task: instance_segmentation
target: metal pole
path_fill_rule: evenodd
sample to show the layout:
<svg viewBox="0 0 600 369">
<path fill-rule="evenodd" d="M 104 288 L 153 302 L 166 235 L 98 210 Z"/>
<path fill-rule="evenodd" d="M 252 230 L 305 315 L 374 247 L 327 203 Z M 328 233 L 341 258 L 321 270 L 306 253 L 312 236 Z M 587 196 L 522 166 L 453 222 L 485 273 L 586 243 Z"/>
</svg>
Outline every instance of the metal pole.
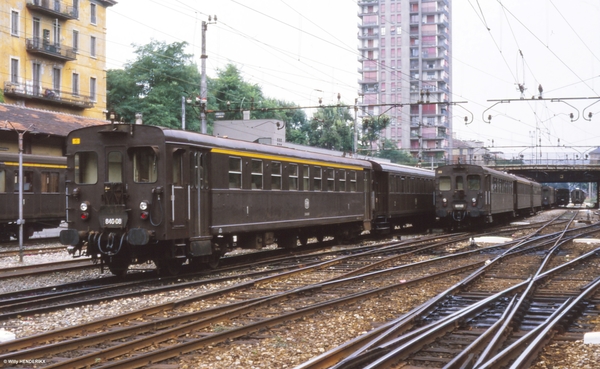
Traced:
<svg viewBox="0 0 600 369">
<path fill-rule="evenodd" d="M 206 134 L 207 132 L 206 115 L 205 110 L 207 99 L 207 93 L 206 70 L 206 61 L 207 57 L 206 52 L 206 40 L 207 22 L 202 21 L 201 52 L 201 84 L 200 88 L 201 96 L 200 107 L 201 129 L 201 133 Z"/>
<path fill-rule="evenodd" d="M 353 149 L 353 157 L 357 159 L 357 124 L 358 98 L 355 99 L 354 112 L 354 130 Z"/>
<path fill-rule="evenodd" d="M 19 148 L 19 180 L 18 178 L 19 186 L 19 218 L 17 222 L 19 225 L 19 261 L 23 263 L 23 236 L 24 230 L 23 207 L 23 138 L 24 132 L 18 132 L 19 142 L 18 141 Z"/>
<path fill-rule="evenodd" d="M 182 96 L 182 103 L 181 107 L 182 111 L 182 130 L 185 130 L 186 128 L 186 114 L 185 110 L 186 100 L 185 96 Z"/>
</svg>

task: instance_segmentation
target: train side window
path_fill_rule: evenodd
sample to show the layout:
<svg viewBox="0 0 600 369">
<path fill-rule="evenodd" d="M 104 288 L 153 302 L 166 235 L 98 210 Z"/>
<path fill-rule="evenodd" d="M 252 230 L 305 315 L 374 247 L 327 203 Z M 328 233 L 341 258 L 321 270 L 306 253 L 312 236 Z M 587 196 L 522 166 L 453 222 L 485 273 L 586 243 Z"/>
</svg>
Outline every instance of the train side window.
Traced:
<svg viewBox="0 0 600 369">
<path fill-rule="evenodd" d="M 185 150 L 178 149 L 173 152 L 172 171 L 172 181 L 173 185 L 177 185 L 181 186 L 183 183 L 183 162 Z"/>
<path fill-rule="evenodd" d="M 328 168 L 326 169 L 327 177 L 327 191 L 331 191 L 329 192 L 335 191 L 335 174 L 333 169 L 332 168 Z"/>
<path fill-rule="evenodd" d="M 310 168 L 308 165 L 304 165 L 302 170 L 303 184 L 303 190 L 305 191 L 309 191 L 310 189 Z"/>
<path fill-rule="evenodd" d="M 350 182 L 350 189 L 349 187 L 350 192 L 356 192 L 357 190 L 357 179 L 356 172 L 354 171 L 349 171 L 348 174 L 348 178 Z"/>
<path fill-rule="evenodd" d="M 402 176 L 400 182 L 400 193 L 405 193 L 406 191 L 405 187 L 406 185 L 406 180 L 404 176 Z"/>
<path fill-rule="evenodd" d="M 75 184 L 96 184 L 98 179 L 98 161 L 97 156 L 95 152 L 79 152 L 74 155 L 75 167 Z"/>
<path fill-rule="evenodd" d="M 141 148 L 135 148 L 133 155 L 133 180 L 137 183 L 155 183 L 157 180 L 157 157 L 155 151 L 149 147 L 145 147 Z"/>
<path fill-rule="evenodd" d="M 119 152 L 109 152 L 107 159 L 108 163 L 107 164 L 107 182 L 122 182 L 122 154 Z"/>
<path fill-rule="evenodd" d="M 339 170 L 338 174 L 339 176 L 338 180 L 339 182 L 339 191 L 342 192 L 346 192 L 346 171 L 344 170 Z"/>
<path fill-rule="evenodd" d="M 456 180 L 455 189 L 458 190 L 464 190 L 463 177 L 461 176 L 456 176 Z"/>
<path fill-rule="evenodd" d="M 1 171 L 0 169 L 0 193 L 5 193 L 6 191 L 6 171 L 2 169 Z"/>
<path fill-rule="evenodd" d="M 242 187 L 242 162 L 241 158 L 237 157 L 229 157 L 229 188 L 238 188 L 238 189 Z"/>
<path fill-rule="evenodd" d="M 191 171 L 190 182 L 192 187 L 197 188 L 202 188 L 203 183 L 203 178 L 204 174 L 202 162 L 202 153 L 196 151 L 192 151 L 191 154 L 190 167 Z"/>
<path fill-rule="evenodd" d="M 317 191 L 321 191 L 322 189 L 322 168 L 320 167 L 315 167 L 314 170 L 314 190 Z"/>
<path fill-rule="evenodd" d="M 477 191 L 480 190 L 481 186 L 480 181 L 480 176 L 476 175 L 468 175 L 467 178 L 467 182 L 468 190 L 473 190 Z"/>
<path fill-rule="evenodd" d="M 281 163 L 279 162 L 271 162 L 271 189 L 274 190 L 281 190 L 282 188 L 282 176 Z"/>
<path fill-rule="evenodd" d="M 263 189 L 263 164 L 262 160 L 260 160 L 252 159 L 251 164 L 251 188 L 254 189 Z"/>
<path fill-rule="evenodd" d="M 41 193 L 59 193 L 59 172 L 41 172 Z"/>
<path fill-rule="evenodd" d="M 297 190 L 299 189 L 298 176 L 298 165 L 293 163 L 289 164 L 289 190 Z"/>
<path fill-rule="evenodd" d="M 23 191 L 26 192 L 33 192 L 33 172 L 29 171 L 24 171 L 23 174 Z M 17 170 L 15 173 L 15 182 L 14 180 L 15 186 L 15 192 L 19 192 L 19 174 Z"/>
</svg>

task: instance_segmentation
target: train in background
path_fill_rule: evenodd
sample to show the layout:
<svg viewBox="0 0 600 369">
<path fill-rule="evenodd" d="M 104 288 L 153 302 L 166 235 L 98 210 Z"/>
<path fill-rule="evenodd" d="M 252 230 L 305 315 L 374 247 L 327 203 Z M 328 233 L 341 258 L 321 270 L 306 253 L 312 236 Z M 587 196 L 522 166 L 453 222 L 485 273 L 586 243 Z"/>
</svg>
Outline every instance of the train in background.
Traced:
<svg viewBox="0 0 600 369">
<path fill-rule="evenodd" d="M 545 209 L 549 209 L 554 208 L 557 204 L 557 189 L 551 186 L 547 185 L 542 185 L 542 207 Z"/>
<path fill-rule="evenodd" d="M 67 136 L 66 153 L 68 166 L 66 184 L 68 229 L 61 231 L 60 239 L 73 255 L 86 255 L 108 267 L 113 274 L 124 275 L 130 265 L 153 261 L 159 270 L 168 274 L 177 274 L 185 262 L 195 268 L 216 267 L 221 256 L 235 247 L 258 249 L 275 242 L 281 248 L 293 248 L 313 237 L 320 239 L 331 236 L 341 241 L 352 239 L 364 231 L 386 232 L 402 227 L 426 227 L 434 221 L 433 191 L 435 177 L 433 171 L 403 166 L 329 155 L 211 136 L 154 126 L 122 124 L 111 124 L 74 130 Z"/>
<path fill-rule="evenodd" d="M 45 229 L 58 227 L 65 218 L 66 200 L 64 194 L 67 161 L 66 157 L 23 154 L 22 158 L 23 168 L 23 214 L 24 224 L 23 239 L 27 239 L 35 232 Z M 13 153 L 0 152 L 0 242 L 8 242 L 11 237 L 18 238 L 19 232 L 19 154 Z"/>
<path fill-rule="evenodd" d="M 570 202 L 570 193 L 569 189 L 563 188 L 558 188 L 556 192 L 556 202 L 557 206 L 566 207 Z"/>
<path fill-rule="evenodd" d="M 435 176 L 435 207 L 437 219 L 446 227 L 459 227 L 480 224 L 491 223 L 502 219 L 506 219 L 533 214 L 542 208 L 542 185 L 534 181 L 479 165 L 461 164 L 454 164 L 437 168 Z"/>
<path fill-rule="evenodd" d="M 587 193 L 583 190 L 579 188 L 576 188 L 571 191 L 570 196 L 571 203 L 575 205 L 582 205 L 587 197 Z"/>
</svg>

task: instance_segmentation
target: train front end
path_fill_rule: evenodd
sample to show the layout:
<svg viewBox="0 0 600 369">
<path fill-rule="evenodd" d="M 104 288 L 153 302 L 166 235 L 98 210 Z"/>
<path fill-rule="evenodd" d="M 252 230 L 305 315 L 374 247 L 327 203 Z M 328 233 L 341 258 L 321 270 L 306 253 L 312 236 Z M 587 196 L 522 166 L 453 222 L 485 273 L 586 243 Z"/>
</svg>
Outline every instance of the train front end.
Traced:
<svg viewBox="0 0 600 369">
<path fill-rule="evenodd" d="M 130 265 L 153 260 L 161 260 L 160 238 L 165 234 L 164 219 L 165 203 L 164 184 L 158 174 L 159 154 L 164 148 L 164 139 L 161 128 L 121 124 L 89 127 L 72 131 L 67 138 L 67 152 L 68 168 L 66 178 L 67 212 L 68 229 L 61 231 L 60 240 L 73 255 L 86 255 L 108 267 L 113 274 L 124 275 Z"/>
<path fill-rule="evenodd" d="M 483 181 L 483 173 L 481 173 L 481 167 L 470 165 L 448 165 L 436 169 L 435 192 L 435 201 L 436 217 L 440 222 L 446 226 L 465 224 L 481 219 L 486 214 Z"/>
</svg>

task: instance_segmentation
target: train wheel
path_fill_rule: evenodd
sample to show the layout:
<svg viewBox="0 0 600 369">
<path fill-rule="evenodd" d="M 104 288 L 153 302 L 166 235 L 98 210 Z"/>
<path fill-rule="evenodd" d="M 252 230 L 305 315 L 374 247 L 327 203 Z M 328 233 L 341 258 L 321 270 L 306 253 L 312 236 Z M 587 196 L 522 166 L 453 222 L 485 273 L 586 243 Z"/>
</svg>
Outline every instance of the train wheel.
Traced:
<svg viewBox="0 0 600 369">
<path fill-rule="evenodd" d="M 210 269 L 214 269 L 218 268 L 220 260 L 220 256 L 218 255 L 212 255 L 210 258 L 210 259 L 207 264 L 207 265 Z"/>
<path fill-rule="evenodd" d="M 308 242 L 308 236 L 304 235 L 300 235 L 298 238 L 299 241 L 302 246 L 306 246 Z"/>
<path fill-rule="evenodd" d="M 115 275 L 115 276 L 122 277 L 126 275 L 129 267 L 129 263 L 110 263 L 108 266 L 111 273 Z"/>
<path fill-rule="evenodd" d="M 295 235 L 283 235 L 280 237 L 278 237 L 277 242 L 279 247 L 282 248 L 289 249 L 293 249 L 297 247 L 297 236 Z"/>
</svg>

